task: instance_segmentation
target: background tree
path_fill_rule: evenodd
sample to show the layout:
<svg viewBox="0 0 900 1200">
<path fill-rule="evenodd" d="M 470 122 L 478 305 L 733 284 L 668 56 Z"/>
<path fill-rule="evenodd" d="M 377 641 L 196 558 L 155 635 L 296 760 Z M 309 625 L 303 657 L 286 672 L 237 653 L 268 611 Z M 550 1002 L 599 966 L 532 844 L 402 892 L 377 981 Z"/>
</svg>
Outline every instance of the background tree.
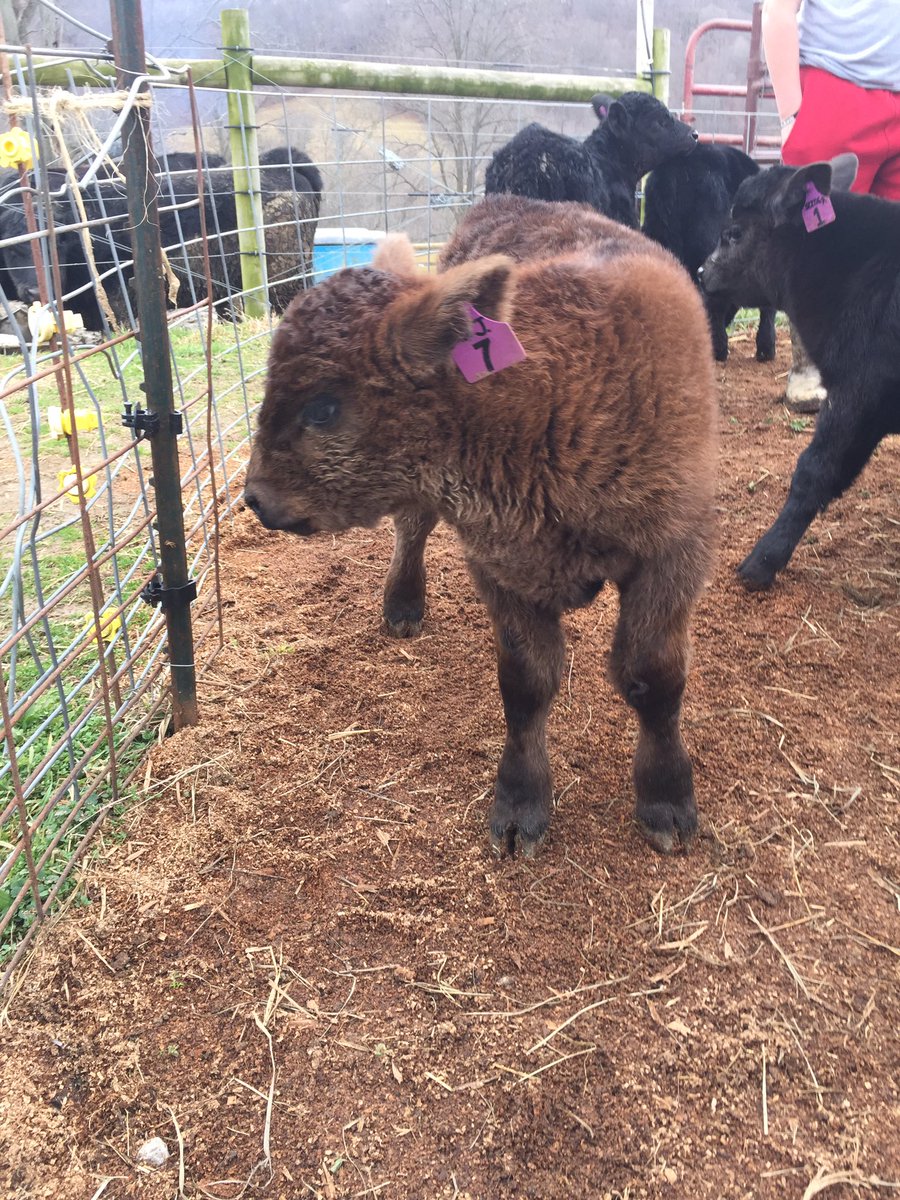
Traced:
<svg viewBox="0 0 900 1200">
<path fill-rule="evenodd" d="M 7 41 L 11 43 L 46 48 L 55 48 L 61 44 L 63 21 L 60 16 L 48 9 L 37 0 L 0 0 L 0 9 Z"/>
<path fill-rule="evenodd" d="M 508 66 L 521 60 L 524 50 L 524 8 L 520 0 L 497 0 L 491 5 L 478 0 L 413 0 L 408 9 L 407 23 L 410 33 L 414 33 L 423 56 L 454 67 L 489 67 Z M 455 101 L 430 107 L 430 128 L 435 164 L 443 186 L 449 192 L 471 197 L 483 173 L 481 160 L 486 146 L 499 126 L 499 105 L 493 103 Z"/>
</svg>

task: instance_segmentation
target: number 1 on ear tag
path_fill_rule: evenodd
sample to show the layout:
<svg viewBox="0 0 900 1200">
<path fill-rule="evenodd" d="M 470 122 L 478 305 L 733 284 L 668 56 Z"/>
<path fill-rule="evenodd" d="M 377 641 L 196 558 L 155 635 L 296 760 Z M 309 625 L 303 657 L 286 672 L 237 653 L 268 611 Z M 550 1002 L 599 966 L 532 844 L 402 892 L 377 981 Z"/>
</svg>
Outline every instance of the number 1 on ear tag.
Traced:
<svg viewBox="0 0 900 1200">
<path fill-rule="evenodd" d="M 802 214 L 805 225 L 808 232 L 813 232 L 822 227 L 835 221 L 836 216 L 830 197 L 821 193 L 812 181 L 807 181 L 806 186 L 807 198 L 803 206 Z"/>
<path fill-rule="evenodd" d="M 473 322 L 473 331 L 470 338 L 457 344 L 452 351 L 452 357 L 468 382 L 474 383 L 490 374 L 496 373 L 527 358 L 526 353 L 509 324 L 486 318 L 470 305 L 469 312 Z"/>
</svg>

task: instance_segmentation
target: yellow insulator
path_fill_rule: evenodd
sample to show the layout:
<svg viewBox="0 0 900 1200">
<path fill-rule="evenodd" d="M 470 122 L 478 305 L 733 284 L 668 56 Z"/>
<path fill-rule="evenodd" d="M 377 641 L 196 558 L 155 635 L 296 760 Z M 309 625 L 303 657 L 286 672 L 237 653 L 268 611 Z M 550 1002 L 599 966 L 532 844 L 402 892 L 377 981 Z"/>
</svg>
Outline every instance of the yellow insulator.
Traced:
<svg viewBox="0 0 900 1200">
<path fill-rule="evenodd" d="M 105 644 L 110 644 L 122 627 L 122 617 L 118 615 L 104 617 L 102 613 L 100 617 L 101 637 Z M 86 613 L 82 630 L 91 640 L 94 636 L 94 613 Z"/>
<path fill-rule="evenodd" d="M 50 406 L 47 410 L 47 417 L 49 429 L 52 436 L 59 438 L 70 435 L 72 431 L 72 424 L 70 411 L 62 409 L 58 406 Z M 99 425 L 97 413 L 92 409 L 74 409 L 75 427 L 81 433 L 95 431 Z"/>
<path fill-rule="evenodd" d="M 65 490 L 65 493 L 72 502 L 78 503 L 79 499 L 77 483 L 77 474 L 74 465 L 70 465 L 58 471 L 58 483 L 60 488 Z M 83 480 L 85 499 L 90 499 L 96 494 L 96 476 L 92 475 Z"/>
<path fill-rule="evenodd" d="M 58 324 L 55 316 L 48 306 L 42 304 L 38 301 L 34 301 L 29 307 L 27 316 L 29 328 L 32 338 L 40 345 L 47 344 L 58 331 Z M 63 316 L 67 333 L 84 332 L 83 316 L 70 310 L 64 310 Z"/>
<path fill-rule="evenodd" d="M 34 160 L 32 141 L 27 132 L 23 129 L 17 127 L 9 130 L 0 136 L 0 167 L 7 168 L 14 168 L 21 165 L 30 170 L 33 166 Z"/>
</svg>

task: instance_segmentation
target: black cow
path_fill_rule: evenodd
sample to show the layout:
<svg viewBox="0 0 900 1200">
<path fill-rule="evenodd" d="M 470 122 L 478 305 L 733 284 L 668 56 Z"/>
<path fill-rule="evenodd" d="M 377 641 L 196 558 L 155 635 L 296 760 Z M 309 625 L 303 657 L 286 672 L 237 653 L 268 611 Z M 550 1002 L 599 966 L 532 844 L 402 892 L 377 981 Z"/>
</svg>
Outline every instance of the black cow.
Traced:
<svg viewBox="0 0 900 1200">
<path fill-rule="evenodd" d="M 266 231 L 267 270 L 270 300 L 276 311 L 283 312 L 298 291 L 309 285 L 312 277 L 314 239 L 321 203 L 324 182 L 319 171 L 306 154 L 292 146 L 280 146 L 260 154 L 260 184 L 263 201 L 263 214 Z"/>
<path fill-rule="evenodd" d="M 730 145 L 699 144 L 691 155 L 663 163 L 651 173 L 646 183 L 644 233 L 671 251 L 697 281 L 698 271 L 717 245 L 721 233 L 729 218 L 732 201 L 743 180 L 759 172 L 759 167 L 748 155 Z M 716 360 L 725 362 L 728 352 L 727 328 L 740 307 L 728 297 L 707 295 L 706 300 Z M 762 362 L 774 360 L 775 354 L 775 309 L 769 305 L 762 305 L 756 341 L 756 358 Z"/>
<path fill-rule="evenodd" d="M 813 519 L 852 484 L 886 434 L 900 433 L 900 205 L 871 196 L 848 193 L 859 165 L 855 155 L 842 155 L 830 162 L 820 162 L 798 169 L 778 166 L 744 181 L 735 197 L 731 220 L 700 276 L 709 295 L 726 294 L 743 303 L 756 304 L 762 298 L 787 312 L 822 376 L 828 397 L 820 412 L 812 441 L 798 459 L 787 500 L 777 519 L 737 570 L 749 590 L 770 587 Z"/>
<path fill-rule="evenodd" d="M 549 201 L 576 201 L 586 203 L 623 224 L 636 229 L 635 195 L 639 179 L 664 162 L 693 152 L 698 135 L 689 126 L 675 119 L 661 102 L 644 93 L 630 92 L 610 104 L 603 120 L 597 104 L 594 109 L 601 121 L 583 142 L 550 130 L 536 123 L 530 124 L 494 154 L 485 176 L 485 194 L 507 193 Z"/>
<path fill-rule="evenodd" d="M 80 315 L 87 329 L 100 330 L 102 323 L 93 281 L 87 264 L 81 232 L 71 227 L 79 221 L 67 190 L 68 180 L 64 172 L 51 170 L 46 173 L 47 186 L 50 190 L 53 222 L 56 231 L 55 242 L 59 261 L 64 307 Z M 41 299 L 33 247 L 38 242 L 36 236 L 29 234 L 25 203 L 18 170 L 0 170 L 0 272 L 0 285 L 7 299 L 16 299 L 28 305 Z M 37 188 L 34 176 L 29 176 L 29 184 L 37 229 L 46 228 L 48 222 L 41 191 Z M 49 293 L 53 293 L 53 282 L 49 256 L 45 240 L 42 251 L 46 281 Z"/>
</svg>

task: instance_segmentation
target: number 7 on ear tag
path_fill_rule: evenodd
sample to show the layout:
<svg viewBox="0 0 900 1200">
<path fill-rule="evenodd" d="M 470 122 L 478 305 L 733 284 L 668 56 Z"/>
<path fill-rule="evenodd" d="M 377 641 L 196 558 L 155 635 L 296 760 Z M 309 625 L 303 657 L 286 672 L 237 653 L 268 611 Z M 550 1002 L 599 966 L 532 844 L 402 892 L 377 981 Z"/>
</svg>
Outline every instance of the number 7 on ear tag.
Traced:
<svg viewBox="0 0 900 1200">
<path fill-rule="evenodd" d="M 509 324 L 486 318 L 470 305 L 469 312 L 473 322 L 473 332 L 469 339 L 457 344 L 452 351 L 452 357 L 468 382 L 473 383 L 525 359 L 527 355 Z"/>
</svg>

